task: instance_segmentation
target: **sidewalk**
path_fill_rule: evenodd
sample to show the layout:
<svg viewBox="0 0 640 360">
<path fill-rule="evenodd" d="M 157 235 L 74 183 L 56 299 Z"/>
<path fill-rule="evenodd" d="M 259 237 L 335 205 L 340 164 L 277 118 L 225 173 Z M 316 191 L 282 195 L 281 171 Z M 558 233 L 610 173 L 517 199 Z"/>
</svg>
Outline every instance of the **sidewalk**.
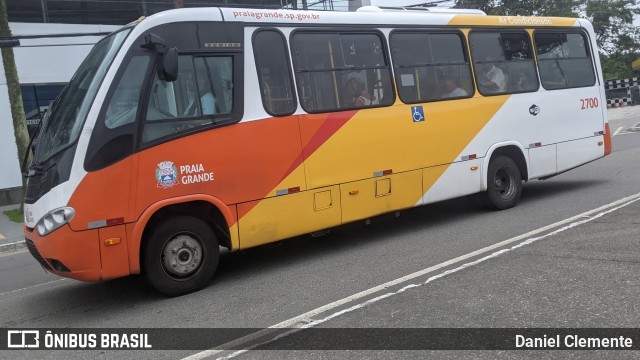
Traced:
<svg viewBox="0 0 640 360">
<path fill-rule="evenodd" d="M 23 223 L 17 223 L 10 220 L 4 213 L 4 211 L 20 208 L 18 204 L 14 205 L 0 206 L 0 253 L 17 250 L 25 247 L 24 242 Z"/>
</svg>

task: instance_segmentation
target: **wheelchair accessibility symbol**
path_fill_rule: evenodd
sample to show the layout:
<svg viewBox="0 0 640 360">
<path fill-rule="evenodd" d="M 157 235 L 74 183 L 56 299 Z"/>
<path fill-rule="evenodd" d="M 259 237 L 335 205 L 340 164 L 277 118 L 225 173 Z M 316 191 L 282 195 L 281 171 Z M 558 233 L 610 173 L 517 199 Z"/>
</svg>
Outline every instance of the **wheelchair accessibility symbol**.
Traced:
<svg viewBox="0 0 640 360">
<path fill-rule="evenodd" d="M 424 122 L 425 120 L 424 111 L 422 106 L 414 106 L 410 108 L 412 113 L 413 122 Z"/>
</svg>

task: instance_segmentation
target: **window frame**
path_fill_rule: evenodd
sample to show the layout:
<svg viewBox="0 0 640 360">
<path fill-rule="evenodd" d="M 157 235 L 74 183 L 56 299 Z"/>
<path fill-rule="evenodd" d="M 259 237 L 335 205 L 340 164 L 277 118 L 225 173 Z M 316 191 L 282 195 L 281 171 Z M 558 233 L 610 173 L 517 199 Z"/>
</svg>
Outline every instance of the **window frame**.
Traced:
<svg viewBox="0 0 640 360">
<path fill-rule="evenodd" d="M 393 62 L 391 66 L 393 71 L 393 78 L 398 96 L 404 104 L 410 104 L 427 103 L 465 99 L 474 97 L 477 91 L 476 88 L 475 73 L 472 64 L 472 59 L 470 55 L 470 50 L 467 38 L 462 30 L 458 28 L 415 28 L 411 29 L 395 28 L 389 32 L 389 53 L 390 57 Z M 459 97 L 442 98 L 431 100 L 419 100 L 415 102 L 408 102 L 404 100 L 400 94 L 400 84 L 397 84 L 401 77 L 397 76 L 395 61 L 393 61 L 393 53 L 391 50 L 393 37 L 396 33 L 407 34 L 452 34 L 457 35 L 460 39 L 464 58 L 467 60 L 471 83 L 471 92 L 467 96 Z M 435 64 L 431 65 L 427 65 L 424 67 L 435 66 L 443 66 L 444 64 Z M 463 65 L 459 64 L 449 63 L 448 65 Z"/>
<path fill-rule="evenodd" d="M 527 30 L 528 28 L 521 27 L 523 28 L 493 28 L 471 29 L 468 34 L 467 38 L 475 80 L 475 85 L 477 88 L 479 93 L 484 97 L 530 93 L 538 92 L 540 90 L 541 84 L 537 59 L 533 37 Z M 529 42 L 531 49 L 532 60 L 534 67 L 535 80 L 537 83 L 536 88 L 531 90 L 521 91 L 509 91 L 507 89 L 508 84 L 504 84 L 507 91 L 494 93 L 484 94 L 480 88 L 478 81 L 476 62 L 473 56 L 471 37 L 473 33 L 516 33 L 525 34 Z M 509 62 L 505 60 L 500 62 L 506 63 Z M 501 48 L 502 50 L 502 43 Z"/>
<path fill-rule="evenodd" d="M 538 73 L 540 73 L 539 62 L 540 64 L 540 59 L 538 59 L 537 43 L 535 39 L 537 33 L 548 34 L 580 34 L 585 42 L 587 54 L 591 64 L 591 68 L 594 75 L 594 83 L 587 86 L 576 86 L 553 89 L 547 89 L 542 82 L 540 74 L 538 74 L 540 81 L 540 85 L 547 91 L 551 91 L 591 87 L 600 85 L 599 73 L 598 73 L 593 54 L 593 45 L 590 37 L 587 32 L 582 29 L 572 28 L 556 28 L 548 29 L 534 29 L 532 36 L 534 51 Z M 545 61 L 548 59 L 543 59 L 541 60 Z"/>
<path fill-rule="evenodd" d="M 280 117 L 289 116 L 293 114 L 297 111 L 299 103 L 298 102 L 297 86 L 292 65 L 292 59 L 290 51 L 290 43 L 287 37 L 279 28 L 273 27 L 261 27 L 254 30 L 251 39 L 251 43 L 253 51 L 256 74 L 258 80 L 261 98 L 262 100 L 262 105 L 266 113 L 274 117 Z M 258 62 L 259 55 L 256 50 L 255 39 L 259 33 L 266 31 L 271 31 L 279 34 L 283 41 L 285 54 L 287 61 L 288 74 L 291 90 L 293 105 L 293 109 L 291 112 L 280 114 L 275 114 L 269 111 L 266 106 L 264 94 L 264 88 L 259 69 Z"/>
<path fill-rule="evenodd" d="M 392 106 L 396 101 L 396 90 L 394 84 L 394 77 L 389 49 L 388 40 L 383 32 L 378 29 L 365 29 L 342 27 L 335 28 L 311 27 L 300 27 L 292 30 L 289 36 L 289 43 L 296 89 L 298 99 L 300 99 L 300 80 L 299 73 L 316 72 L 330 72 L 347 71 L 351 69 L 327 70 L 314 70 L 310 71 L 306 70 L 301 71 L 297 69 L 299 65 L 295 55 L 294 43 L 293 39 L 298 33 L 309 34 L 340 34 L 355 35 L 359 34 L 368 35 L 376 35 L 380 40 L 384 58 L 386 63 L 385 67 L 362 69 L 359 71 L 364 71 L 378 69 L 387 69 L 389 73 L 389 81 L 391 85 L 391 94 L 392 96 L 390 104 L 377 104 L 363 107 L 333 108 L 324 109 L 321 111 L 310 111 L 305 108 L 303 101 L 298 101 L 302 110 L 309 114 L 316 114 L 358 110 L 373 109 Z"/>
<path fill-rule="evenodd" d="M 209 118 L 213 119 L 212 123 L 199 126 L 174 133 L 168 134 L 149 141 L 144 141 L 143 136 L 145 126 L 148 122 L 146 118 L 151 89 L 153 85 L 152 79 L 155 75 L 162 59 L 162 52 L 156 52 L 156 58 L 151 67 L 150 77 L 145 79 L 146 83 L 143 90 L 144 96 L 141 102 L 143 107 L 143 111 L 137 115 L 138 128 L 136 140 L 136 151 L 141 151 L 172 140 L 220 127 L 231 125 L 240 122 L 243 116 L 244 110 L 244 63 L 243 48 L 236 50 L 225 49 L 219 50 L 211 50 L 207 49 L 203 50 L 182 50 L 178 49 L 178 56 L 190 56 L 192 61 L 197 57 L 231 57 L 233 81 L 233 100 L 231 112 L 223 114 L 204 115 L 189 117 L 179 117 L 167 119 L 156 120 L 150 121 L 154 124 L 169 123 L 176 123 L 182 121 L 179 119 L 189 119 L 184 121 L 200 120 Z M 219 122 L 215 122 L 215 118 L 223 119 Z"/>
</svg>

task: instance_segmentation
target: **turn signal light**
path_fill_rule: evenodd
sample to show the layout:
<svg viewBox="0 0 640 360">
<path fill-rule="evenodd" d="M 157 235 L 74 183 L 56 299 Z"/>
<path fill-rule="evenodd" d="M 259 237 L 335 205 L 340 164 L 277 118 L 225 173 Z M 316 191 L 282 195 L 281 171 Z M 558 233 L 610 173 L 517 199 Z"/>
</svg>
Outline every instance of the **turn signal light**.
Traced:
<svg viewBox="0 0 640 360">
<path fill-rule="evenodd" d="M 119 238 L 108 238 L 110 239 L 106 239 L 104 242 L 106 246 L 111 246 L 119 244 L 121 241 L 121 239 Z"/>
</svg>

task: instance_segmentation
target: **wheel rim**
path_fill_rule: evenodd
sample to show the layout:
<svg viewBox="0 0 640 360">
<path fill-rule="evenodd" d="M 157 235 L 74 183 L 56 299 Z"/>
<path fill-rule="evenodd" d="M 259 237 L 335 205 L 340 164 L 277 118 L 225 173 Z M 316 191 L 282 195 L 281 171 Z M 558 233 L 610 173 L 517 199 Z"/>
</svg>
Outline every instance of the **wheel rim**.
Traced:
<svg viewBox="0 0 640 360">
<path fill-rule="evenodd" d="M 162 251 L 161 260 L 163 270 L 170 276 L 177 279 L 184 279 L 189 277 L 196 273 L 201 267 L 204 256 L 203 248 L 200 239 L 192 233 L 181 233 L 175 235 L 168 240 L 165 244 Z"/>
<path fill-rule="evenodd" d="M 513 174 L 506 168 L 501 168 L 497 170 L 494 180 L 494 190 L 497 196 L 504 200 L 508 200 L 512 198 L 515 191 L 515 180 Z"/>
</svg>

